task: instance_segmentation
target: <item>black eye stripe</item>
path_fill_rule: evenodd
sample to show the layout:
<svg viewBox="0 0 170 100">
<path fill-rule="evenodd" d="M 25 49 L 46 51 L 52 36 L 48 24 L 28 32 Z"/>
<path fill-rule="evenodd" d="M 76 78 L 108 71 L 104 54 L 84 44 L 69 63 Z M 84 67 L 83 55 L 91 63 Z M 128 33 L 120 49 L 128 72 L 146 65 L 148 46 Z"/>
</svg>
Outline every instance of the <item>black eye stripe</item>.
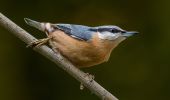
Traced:
<svg viewBox="0 0 170 100">
<path fill-rule="evenodd" d="M 101 32 L 106 31 L 112 31 L 112 29 L 108 28 L 100 28 L 97 30 Z"/>
<path fill-rule="evenodd" d="M 120 30 L 116 29 L 114 29 L 110 30 L 114 33 L 122 32 Z"/>
<path fill-rule="evenodd" d="M 124 32 L 126 31 L 115 28 L 103 28 L 99 27 L 101 28 L 92 28 L 88 30 L 93 31 L 94 31 L 98 32 L 96 31 L 100 32 L 104 32 L 109 31 L 107 32 L 117 33 L 121 32 L 122 33 L 126 33 Z"/>
<path fill-rule="evenodd" d="M 121 33 L 126 33 L 126 31 L 121 31 Z"/>
</svg>

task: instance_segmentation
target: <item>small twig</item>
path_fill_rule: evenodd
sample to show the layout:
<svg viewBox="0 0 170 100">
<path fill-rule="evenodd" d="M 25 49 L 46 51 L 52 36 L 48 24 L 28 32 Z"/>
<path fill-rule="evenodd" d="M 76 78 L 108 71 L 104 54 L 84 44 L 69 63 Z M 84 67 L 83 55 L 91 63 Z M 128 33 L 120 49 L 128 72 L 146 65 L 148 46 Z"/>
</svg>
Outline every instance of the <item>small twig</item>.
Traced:
<svg viewBox="0 0 170 100">
<path fill-rule="evenodd" d="M 50 60 L 57 64 L 57 65 L 68 73 L 83 84 L 83 85 L 89 89 L 100 98 L 104 100 L 118 100 L 118 99 L 105 89 L 101 86 L 95 81 L 90 79 L 90 77 L 83 77 L 86 76 L 86 73 L 83 72 L 77 68 L 61 55 L 58 53 L 53 52 L 50 48 L 44 45 L 36 47 L 35 46 L 34 50 L 39 53 L 46 57 Z M 13 22 L 6 17 L 1 13 L 0 14 L 0 25 L 8 30 L 12 33 L 17 37 L 23 41 L 27 44 L 29 44 L 37 40 L 37 39 L 24 30 Z"/>
</svg>

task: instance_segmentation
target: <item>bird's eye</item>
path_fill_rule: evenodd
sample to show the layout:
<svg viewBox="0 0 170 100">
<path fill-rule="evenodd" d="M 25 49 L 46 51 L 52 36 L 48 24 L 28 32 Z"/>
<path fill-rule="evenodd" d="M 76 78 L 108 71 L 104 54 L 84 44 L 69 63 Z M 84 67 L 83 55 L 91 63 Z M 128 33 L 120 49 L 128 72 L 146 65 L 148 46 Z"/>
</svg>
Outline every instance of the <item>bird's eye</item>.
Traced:
<svg viewBox="0 0 170 100">
<path fill-rule="evenodd" d="M 111 29 L 112 33 L 116 33 L 120 32 L 120 31 L 116 29 L 112 29 L 112 31 Z"/>
</svg>

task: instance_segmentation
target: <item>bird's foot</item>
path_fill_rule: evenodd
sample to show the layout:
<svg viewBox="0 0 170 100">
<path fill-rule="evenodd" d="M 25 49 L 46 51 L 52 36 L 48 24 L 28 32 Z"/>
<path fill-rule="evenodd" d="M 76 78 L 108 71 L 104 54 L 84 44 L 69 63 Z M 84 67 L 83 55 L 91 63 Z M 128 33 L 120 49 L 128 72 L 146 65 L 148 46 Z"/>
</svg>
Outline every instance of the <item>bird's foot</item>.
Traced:
<svg viewBox="0 0 170 100">
<path fill-rule="evenodd" d="M 52 37 L 48 37 L 46 38 L 40 39 L 27 45 L 26 47 L 36 47 L 46 44 L 51 38 L 52 40 Z"/>
</svg>

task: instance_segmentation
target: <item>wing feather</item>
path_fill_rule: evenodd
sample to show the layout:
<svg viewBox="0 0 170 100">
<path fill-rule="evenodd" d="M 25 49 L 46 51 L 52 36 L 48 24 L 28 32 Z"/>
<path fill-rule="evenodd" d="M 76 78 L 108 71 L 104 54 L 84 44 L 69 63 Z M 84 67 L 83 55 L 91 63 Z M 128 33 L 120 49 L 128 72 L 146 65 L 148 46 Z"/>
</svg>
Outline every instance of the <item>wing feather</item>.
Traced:
<svg viewBox="0 0 170 100">
<path fill-rule="evenodd" d="M 81 25 L 67 24 L 53 24 L 54 28 L 55 28 L 59 29 L 63 31 L 70 36 L 79 40 L 82 40 L 87 41 L 91 39 L 94 32 L 90 30 L 90 27 Z"/>
</svg>

